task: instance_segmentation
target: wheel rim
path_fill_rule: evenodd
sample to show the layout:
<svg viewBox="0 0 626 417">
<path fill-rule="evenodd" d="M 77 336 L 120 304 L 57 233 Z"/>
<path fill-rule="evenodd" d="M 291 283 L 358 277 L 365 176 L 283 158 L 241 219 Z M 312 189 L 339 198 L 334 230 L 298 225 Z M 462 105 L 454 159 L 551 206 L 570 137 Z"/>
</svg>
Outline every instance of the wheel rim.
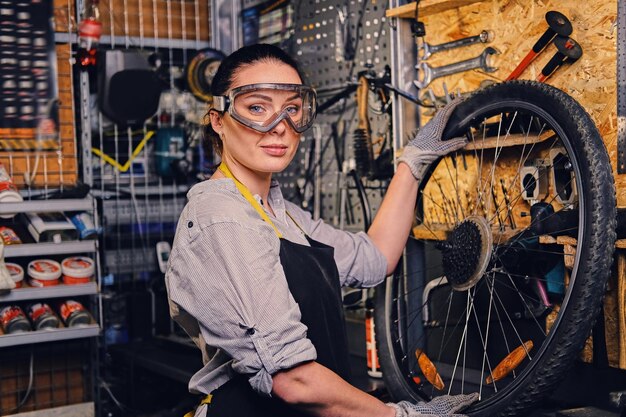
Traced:
<svg viewBox="0 0 626 417">
<path fill-rule="evenodd" d="M 422 210 L 418 215 L 419 229 L 424 247 L 440 245 L 441 263 L 424 267 L 426 279 L 417 285 L 410 276 L 410 253 L 402 275 L 393 281 L 394 290 L 388 300 L 392 313 L 389 324 L 394 330 L 390 336 L 398 365 L 409 387 L 422 399 L 441 394 L 479 391 L 482 400 L 473 408 L 479 410 L 505 396 L 529 375 L 558 330 L 562 314 L 567 310 L 569 298 L 576 279 L 584 233 L 585 216 L 580 167 L 569 138 L 559 124 L 541 107 L 524 102 L 512 100 L 481 108 L 480 114 L 472 114 L 459 124 L 467 127 L 468 136 L 476 146 L 441 160 L 423 186 L 417 203 Z M 444 264 L 454 258 L 441 242 L 449 242 L 467 221 L 481 231 L 483 249 L 477 251 L 483 258 L 476 260 L 474 274 L 454 276 Z M 549 271 L 536 272 L 539 268 L 519 262 L 530 259 L 531 254 L 548 262 L 558 262 L 557 258 L 568 259 L 569 278 L 560 285 L 555 279 L 557 264 Z M 440 391 L 419 364 L 424 355 L 434 365 L 446 386 Z M 546 194 L 544 198 L 527 201 L 542 183 L 532 179 L 546 179 L 543 170 L 552 172 L 547 190 L 537 190 Z M 560 217 L 567 217 L 562 226 L 542 231 L 540 226 Z M 512 165 L 507 142 L 514 138 L 519 156 Z M 525 169 L 529 162 L 544 158 L 550 161 L 548 165 L 535 164 L 536 171 Z M 498 364 L 509 363 L 509 374 L 497 376 Z M 473 186 L 466 176 L 473 166 L 478 179 Z M 506 302 L 513 301 L 513 294 L 519 298 L 517 311 Z M 558 243 L 569 239 L 575 241 L 577 246 Z M 495 143 L 492 148 L 477 146 L 481 143 Z M 445 270 L 440 277 L 432 271 Z M 520 217 L 524 209 L 530 216 Z M 485 244 L 485 235 L 492 239 Z"/>
</svg>

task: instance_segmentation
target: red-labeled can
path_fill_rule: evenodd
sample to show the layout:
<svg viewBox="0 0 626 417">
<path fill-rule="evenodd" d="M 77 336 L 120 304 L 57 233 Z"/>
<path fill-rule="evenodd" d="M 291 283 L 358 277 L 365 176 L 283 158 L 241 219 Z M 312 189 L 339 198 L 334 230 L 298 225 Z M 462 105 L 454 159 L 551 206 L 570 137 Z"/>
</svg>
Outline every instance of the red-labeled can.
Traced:
<svg viewBox="0 0 626 417">
<path fill-rule="evenodd" d="M 23 268 L 19 265 L 14 263 L 6 263 L 5 265 L 10 274 L 11 277 L 16 286 L 16 288 L 21 288 L 23 284 L 24 272 Z"/>
<path fill-rule="evenodd" d="M 22 244 L 21 240 L 18 235 L 14 232 L 14 230 L 8 227 L 4 226 L 0 226 L 0 240 L 4 243 L 2 244 L 7 245 Z"/>
<path fill-rule="evenodd" d="M 60 323 L 58 319 L 48 304 L 44 303 L 36 303 L 28 306 L 28 314 L 33 324 L 33 328 L 36 330 L 41 330 L 51 328 L 58 328 Z"/>
<path fill-rule="evenodd" d="M 57 285 L 59 284 L 59 279 L 62 273 L 60 264 L 54 260 L 46 259 L 40 259 L 29 262 L 27 270 L 30 279 L 30 284 L 35 287 L 41 287 Z"/>
<path fill-rule="evenodd" d="M 81 303 L 74 300 L 67 300 L 62 302 L 59 308 L 59 312 L 64 323 L 69 327 L 87 324 L 90 324 L 91 318 L 88 312 Z"/>
<path fill-rule="evenodd" d="M 27 318 L 22 309 L 18 306 L 14 305 L 10 305 L 0 309 L 0 323 L 6 334 L 30 331 L 31 327 L 29 322 Z"/>
<path fill-rule="evenodd" d="M 87 257 L 77 256 L 73 256 L 64 259 L 61 263 L 63 278 L 62 276 L 63 283 L 68 285 L 89 283 L 93 277 L 95 269 L 93 260 Z"/>
</svg>

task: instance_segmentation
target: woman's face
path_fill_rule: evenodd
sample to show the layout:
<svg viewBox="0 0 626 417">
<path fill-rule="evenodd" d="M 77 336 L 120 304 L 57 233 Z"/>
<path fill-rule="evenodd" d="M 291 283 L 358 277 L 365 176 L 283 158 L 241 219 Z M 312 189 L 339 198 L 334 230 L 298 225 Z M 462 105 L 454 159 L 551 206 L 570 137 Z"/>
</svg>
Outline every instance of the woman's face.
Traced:
<svg viewBox="0 0 626 417">
<path fill-rule="evenodd" d="M 223 158 L 231 167 L 236 166 L 258 173 L 270 173 L 279 172 L 285 169 L 291 161 L 296 153 L 300 138 L 300 134 L 295 132 L 284 119 L 267 133 L 261 133 L 245 126 L 232 118 L 228 113 L 224 113 L 218 122 L 214 114 L 211 119 L 215 131 L 222 134 L 223 148 Z M 296 70 L 290 66 L 279 61 L 261 61 L 240 68 L 235 75 L 230 89 L 245 85 L 262 83 L 301 84 L 302 82 Z M 270 102 L 266 100 L 258 103 L 250 101 L 247 105 L 254 112 L 262 111 L 272 113 L 278 113 L 289 105 L 289 94 L 275 94 Z"/>
</svg>

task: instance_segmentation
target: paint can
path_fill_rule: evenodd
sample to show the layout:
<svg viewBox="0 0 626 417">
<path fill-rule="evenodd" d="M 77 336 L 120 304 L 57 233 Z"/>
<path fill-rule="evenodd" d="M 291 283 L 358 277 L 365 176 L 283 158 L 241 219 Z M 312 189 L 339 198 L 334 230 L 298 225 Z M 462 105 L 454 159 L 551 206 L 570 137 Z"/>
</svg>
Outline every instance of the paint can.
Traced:
<svg viewBox="0 0 626 417">
<path fill-rule="evenodd" d="M 48 304 L 44 303 L 37 303 L 31 304 L 28 308 L 28 314 L 33 324 L 34 330 L 39 330 L 55 328 L 59 328 L 60 321 L 54 313 Z"/>
<path fill-rule="evenodd" d="M 61 262 L 62 272 L 63 276 L 62 277 L 63 283 L 69 285 L 90 283 L 94 274 L 95 269 L 93 260 L 87 257 L 74 256 L 66 258 Z"/>
<path fill-rule="evenodd" d="M 41 287 L 57 285 L 59 284 L 59 279 L 62 272 L 60 264 L 58 262 L 48 259 L 39 259 L 30 262 L 27 267 L 27 271 L 30 281 L 31 286 L 36 287 Z"/>
<path fill-rule="evenodd" d="M 5 333 L 8 334 L 30 331 L 31 327 L 29 322 L 21 307 L 14 305 L 10 305 L 0 309 L 0 323 Z"/>
<path fill-rule="evenodd" d="M 15 288 L 21 288 L 23 285 L 24 272 L 23 268 L 19 265 L 14 263 L 5 263 L 5 265 L 10 274 L 11 277 L 16 286 Z"/>
<path fill-rule="evenodd" d="M 4 245 L 8 245 L 21 244 L 21 240 L 14 230 L 8 227 L 4 226 L 0 226 L 0 240 Z"/>
<path fill-rule="evenodd" d="M 88 312 L 81 303 L 74 300 L 66 300 L 60 304 L 59 311 L 60 315 L 66 326 L 70 327 L 82 325 L 89 324 L 91 320 L 90 314 Z"/>
</svg>

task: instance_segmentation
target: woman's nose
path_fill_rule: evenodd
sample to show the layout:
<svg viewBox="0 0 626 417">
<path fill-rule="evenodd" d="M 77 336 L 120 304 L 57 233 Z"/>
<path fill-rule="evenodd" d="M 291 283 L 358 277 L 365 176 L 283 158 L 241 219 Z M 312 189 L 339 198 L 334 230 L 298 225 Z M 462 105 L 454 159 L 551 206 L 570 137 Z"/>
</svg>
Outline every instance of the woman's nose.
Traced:
<svg viewBox="0 0 626 417">
<path fill-rule="evenodd" d="M 275 126 L 274 127 L 271 131 L 273 133 L 281 135 L 285 132 L 285 130 L 289 128 L 285 119 L 283 119 Z"/>
</svg>

